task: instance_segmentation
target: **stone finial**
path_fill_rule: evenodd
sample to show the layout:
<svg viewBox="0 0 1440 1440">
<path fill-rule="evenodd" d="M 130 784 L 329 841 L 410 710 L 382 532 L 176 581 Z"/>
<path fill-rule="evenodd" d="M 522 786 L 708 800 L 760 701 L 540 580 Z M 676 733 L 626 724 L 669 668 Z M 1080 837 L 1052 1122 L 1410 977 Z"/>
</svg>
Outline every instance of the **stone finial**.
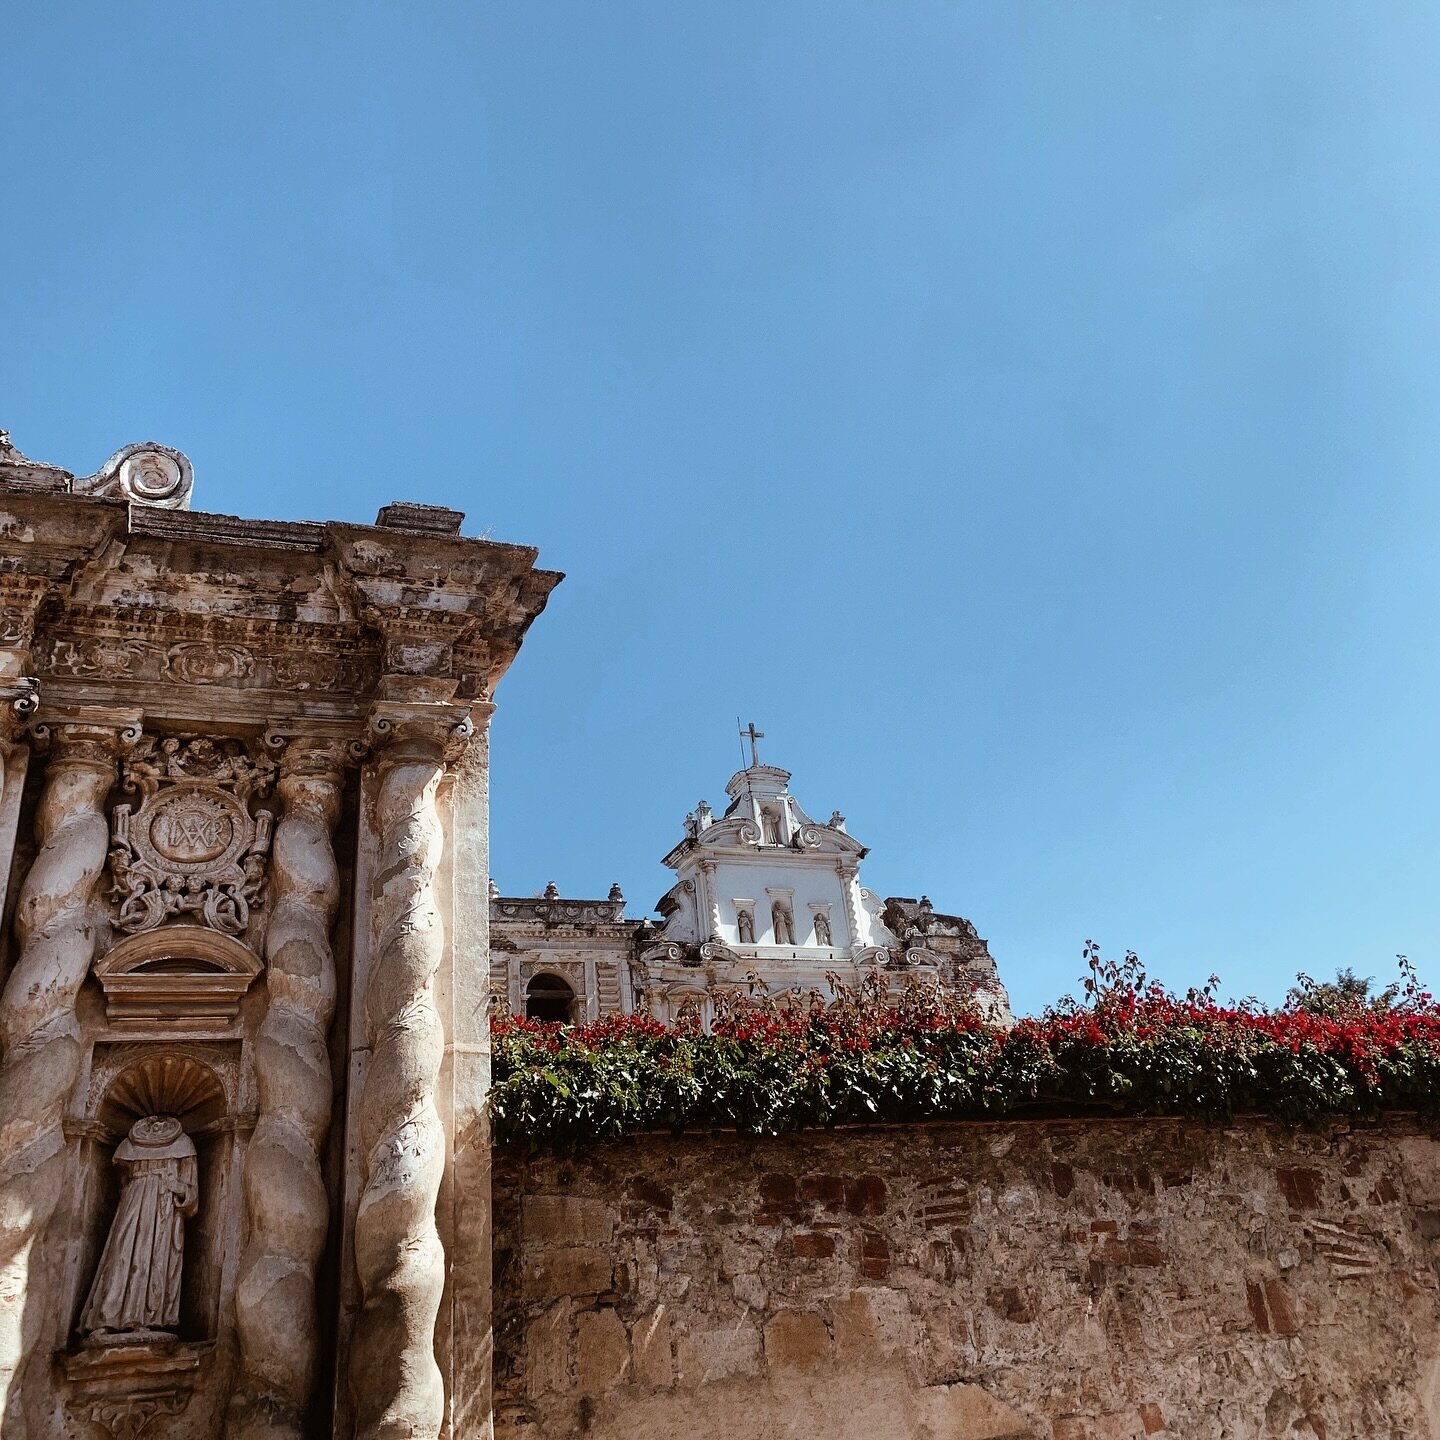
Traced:
<svg viewBox="0 0 1440 1440">
<path fill-rule="evenodd" d="M 560 892 L 556 883 L 552 880 L 546 884 L 543 894 L 543 898 L 548 899 L 556 899 L 560 898 Z"/>
<path fill-rule="evenodd" d="M 492 876 L 489 878 L 488 885 L 489 898 L 493 901 L 499 898 L 501 893 L 500 888 Z"/>
<path fill-rule="evenodd" d="M 618 902 L 625 900 L 621 887 L 618 882 L 611 885 L 607 898 L 611 901 Z"/>
</svg>

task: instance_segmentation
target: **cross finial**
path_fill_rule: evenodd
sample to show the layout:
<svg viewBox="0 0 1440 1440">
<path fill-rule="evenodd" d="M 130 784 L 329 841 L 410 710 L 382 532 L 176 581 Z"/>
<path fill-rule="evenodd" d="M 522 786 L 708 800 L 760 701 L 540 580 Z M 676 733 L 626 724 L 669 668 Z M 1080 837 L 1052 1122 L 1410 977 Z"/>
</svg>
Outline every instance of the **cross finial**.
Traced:
<svg viewBox="0 0 1440 1440">
<path fill-rule="evenodd" d="M 752 766 L 759 766 L 757 741 L 761 738 L 765 738 L 765 732 L 759 732 L 751 721 L 747 728 L 739 730 L 742 740 L 748 739 L 750 744 L 752 756 Z"/>
</svg>

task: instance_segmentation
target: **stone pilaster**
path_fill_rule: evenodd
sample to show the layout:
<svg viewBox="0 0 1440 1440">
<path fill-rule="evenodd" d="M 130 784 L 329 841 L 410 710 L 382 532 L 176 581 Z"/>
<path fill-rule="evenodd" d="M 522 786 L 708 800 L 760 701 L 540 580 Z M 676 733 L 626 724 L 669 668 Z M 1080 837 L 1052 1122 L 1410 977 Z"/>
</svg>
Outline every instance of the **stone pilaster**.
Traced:
<svg viewBox="0 0 1440 1440">
<path fill-rule="evenodd" d="M 315 1272 L 324 1248 L 330 1212 L 319 1158 L 331 1121 L 332 1082 L 326 1037 L 335 1006 L 336 976 L 330 936 L 339 897 L 339 876 L 332 839 L 341 808 L 344 768 L 351 756 L 343 740 L 300 737 L 285 743 L 277 789 L 282 808 L 274 834 L 269 877 L 270 918 L 266 934 L 268 1007 L 255 1041 L 254 1062 L 261 1109 L 245 1160 L 244 1185 L 249 1237 L 241 1259 L 235 1306 L 241 1362 L 227 1417 L 227 1435 L 248 1440 L 300 1440 L 314 1388 L 317 1348 Z"/>
<path fill-rule="evenodd" d="M 447 1169 L 436 1214 L 446 1254 L 446 1287 L 436 1335 L 436 1352 L 447 1390 L 447 1428 L 441 1433 L 452 1440 L 487 1440 L 492 1432 L 493 1275 L 490 1131 L 486 1105 L 491 1079 L 490 1035 L 488 786 L 489 774 L 488 722 L 494 706 L 481 702 L 471 709 L 476 732 L 455 767 L 444 811 L 453 840 L 449 859 L 450 946 L 439 998 L 448 1041 L 438 1107 L 447 1137 Z"/>
<path fill-rule="evenodd" d="M 38 850 L 22 887 L 14 923 L 20 951 L 0 998 L 0 1410 L 6 1435 L 24 1433 L 24 1421 L 10 1391 L 36 1340 L 42 1309 L 42 1278 L 31 1274 L 31 1259 L 57 1205 L 65 1163 L 64 1111 L 79 1070 L 82 1047 L 75 1003 L 92 961 L 104 919 L 99 910 L 99 890 L 110 842 L 105 802 L 116 781 L 118 758 L 140 735 L 138 716 L 82 715 L 36 730 L 52 744 L 34 824 Z"/>
<path fill-rule="evenodd" d="M 445 1416 L 445 1383 L 435 1356 L 436 1323 L 445 1286 L 445 1255 L 436 1222 L 436 1205 L 446 1167 L 447 1139 L 436 1099 L 448 1039 L 436 997 L 437 975 L 446 956 L 443 899 L 436 888 L 445 839 L 436 790 L 471 727 L 466 706 L 387 702 L 373 712 L 372 731 L 378 747 L 373 820 L 376 848 L 369 892 L 369 961 L 364 983 L 363 1019 L 368 1060 L 357 1108 L 361 1190 L 353 1227 L 353 1256 L 362 1297 L 349 1359 L 356 1436 L 363 1440 L 402 1436 L 430 1440 L 439 1435 Z"/>
</svg>

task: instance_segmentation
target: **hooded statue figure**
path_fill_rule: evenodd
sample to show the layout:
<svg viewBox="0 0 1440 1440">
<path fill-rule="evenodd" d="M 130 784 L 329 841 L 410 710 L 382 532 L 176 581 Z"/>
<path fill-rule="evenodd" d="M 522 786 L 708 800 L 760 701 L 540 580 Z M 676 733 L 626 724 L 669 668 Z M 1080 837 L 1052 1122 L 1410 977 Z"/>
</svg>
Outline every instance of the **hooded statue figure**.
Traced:
<svg viewBox="0 0 1440 1440">
<path fill-rule="evenodd" d="M 194 1215 L 198 1207 L 198 1172 L 195 1146 L 174 1116 L 152 1116 L 137 1120 L 113 1155 L 121 1176 L 119 1205 L 79 1325 L 91 1345 L 123 1343 L 175 1333 L 179 1323 L 185 1219 Z"/>
</svg>

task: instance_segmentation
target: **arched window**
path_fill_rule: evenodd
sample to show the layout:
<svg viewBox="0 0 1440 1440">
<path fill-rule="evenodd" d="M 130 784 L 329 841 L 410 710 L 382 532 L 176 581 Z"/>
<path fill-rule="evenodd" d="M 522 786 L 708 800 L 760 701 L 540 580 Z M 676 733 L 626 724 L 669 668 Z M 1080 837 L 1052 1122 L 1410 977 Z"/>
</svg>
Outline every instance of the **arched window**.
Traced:
<svg viewBox="0 0 1440 1440">
<path fill-rule="evenodd" d="M 527 987 L 526 998 L 526 1015 L 529 1020 L 568 1023 L 572 1022 L 575 997 L 573 989 L 563 978 L 548 974 L 538 974 L 531 979 Z"/>
</svg>

